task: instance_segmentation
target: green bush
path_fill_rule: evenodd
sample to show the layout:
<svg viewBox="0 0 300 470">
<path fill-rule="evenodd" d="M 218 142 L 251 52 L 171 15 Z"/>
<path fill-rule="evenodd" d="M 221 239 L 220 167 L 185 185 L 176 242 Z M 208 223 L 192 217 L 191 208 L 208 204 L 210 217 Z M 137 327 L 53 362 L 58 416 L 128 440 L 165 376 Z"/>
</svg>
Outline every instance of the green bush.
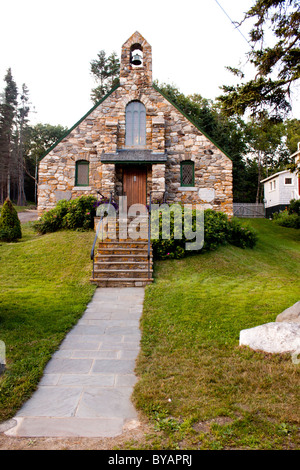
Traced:
<svg viewBox="0 0 300 470">
<path fill-rule="evenodd" d="M 278 225 L 286 227 L 299 229 L 300 227 L 300 215 L 299 215 L 295 212 L 291 212 L 290 214 L 288 209 L 285 210 L 278 213 L 273 213 L 273 221 Z"/>
<path fill-rule="evenodd" d="M 177 259 L 182 258 L 188 254 L 203 252 L 214 250 L 219 246 L 229 243 L 242 248 L 253 248 L 257 241 L 257 234 L 252 228 L 242 225 L 241 221 L 235 218 L 229 219 L 226 214 L 209 209 L 204 211 L 204 243 L 202 249 L 197 251 L 187 251 L 185 247 L 186 242 L 188 241 L 184 235 L 184 220 L 182 212 L 182 233 L 176 234 L 174 227 L 174 216 L 171 212 L 170 221 L 170 239 L 163 239 L 162 234 L 162 216 L 160 216 L 159 225 L 159 234 L 151 232 L 151 236 L 155 235 L 152 240 L 153 254 L 155 259 Z M 196 231 L 196 214 L 193 210 L 193 231 Z"/>
<path fill-rule="evenodd" d="M 250 226 L 246 225 L 242 225 L 241 221 L 234 218 L 229 221 L 229 225 L 228 242 L 233 245 L 243 248 L 253 248 L 256 244 L 258 239 L 257 234 Z"/>
<path fill-rule="evenodd" d="M 3 205 L 1 212 L 0 221 L 0 240 L 10 242 L 22 238 L 22 234 L 20 220 L 19 220 L 17 212 L 8 197 Z"/>
<path fill-rule="evenodd" d="M 93 196 L 82 196 L 70 201 L 62 200 L 57 203 L 56 207 L 44 213 L 42 216 L 34 225 L 35 230 L 40 233 L 43 234 L 50 232 L 54 232 L 61 229 L 82 230 L 88 230 L 93 228 L 96 211 L 95 204 L 96 206 L 96 198 Z"/>
<path fill-rule="evenodd" d="M 300 215 L 300 199 L 298 199 L 298 200 L 292 199 L 288 208 L 288 212 L 289 214 L 293 214 L 296 213 L 299 217 Z"/>
</svg>

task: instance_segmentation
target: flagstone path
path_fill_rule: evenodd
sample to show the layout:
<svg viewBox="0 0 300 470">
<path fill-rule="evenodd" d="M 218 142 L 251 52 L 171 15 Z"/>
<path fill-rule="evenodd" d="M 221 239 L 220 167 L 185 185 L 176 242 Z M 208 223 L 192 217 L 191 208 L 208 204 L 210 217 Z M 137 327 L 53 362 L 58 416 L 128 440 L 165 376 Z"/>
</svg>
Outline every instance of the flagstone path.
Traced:
<svg viewBox="0 0 300 470">
<path fill-rule="evenodd" d="M 16 426 L 6 431 L 6 435 L 24 437 L 112 437 L 120 435 L 126 429 L 132 429 L 139 425 L 137 413 L 131 401 L 131 395 L 137 379 L 134 373 L 135 361 L 139 351 L 140 343 L 139 321 L 142 313 L 144 294 L 144 288 L 97 288 L 93 298 L 82 317 L 74 328 L 69 332 L 59 348 L 47 365 L 42 378 L 35 393 L 24 405 L 12 421 L 17 422 Z"/>
</svg>

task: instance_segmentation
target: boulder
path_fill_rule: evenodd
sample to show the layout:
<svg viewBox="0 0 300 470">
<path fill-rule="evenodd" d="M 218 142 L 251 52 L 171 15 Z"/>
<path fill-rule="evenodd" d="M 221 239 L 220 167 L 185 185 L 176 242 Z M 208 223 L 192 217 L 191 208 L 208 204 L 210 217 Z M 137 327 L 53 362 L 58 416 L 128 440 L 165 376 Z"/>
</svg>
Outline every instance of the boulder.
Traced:
<svg viewBox="0 0 300 470">
<path fill-rule="evenodd" d="M 254 350 L 261 350 L 270 353 L 289 353 L 300 352 L 300 324 L 289 322 L 271 322 L 252 328 L 240 331 L 240 338 L 239 342 L 240 346 L 244 345 L 249 347 Z"/>
<path fill-rule="evenodd" d="M 300 323 L 300 301 L 298 301 L 292 306 L 288 308 L 278 315 L 276 319 L 276 322 L 293 322 Z"/>
</svg>

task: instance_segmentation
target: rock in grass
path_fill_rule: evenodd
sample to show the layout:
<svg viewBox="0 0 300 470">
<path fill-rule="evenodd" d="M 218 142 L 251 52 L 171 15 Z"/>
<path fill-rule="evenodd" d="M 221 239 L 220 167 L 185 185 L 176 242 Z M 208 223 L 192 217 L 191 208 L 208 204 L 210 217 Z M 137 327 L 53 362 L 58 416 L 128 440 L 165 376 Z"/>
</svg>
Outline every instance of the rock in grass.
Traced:
<svg viewBox="0 0 300 470">
<path fill-rule="evenodd" d="M 276 319 L 276 322 L 293 322 L 300 323 L 300 301 L 298 301 L 292 306 L 288 308 L 278 315 Z"/>
<path fill-rule="evenodd" d="M 300 324 L 288 322 L 273 322 L 265 324 L 256 327 L 240 331 L 240 338 L 239 342 L 240 346 L 247 346 L 254 350 L 259 350 L 271 353 L 285 353 L 300 352 Z"/>
</svg>

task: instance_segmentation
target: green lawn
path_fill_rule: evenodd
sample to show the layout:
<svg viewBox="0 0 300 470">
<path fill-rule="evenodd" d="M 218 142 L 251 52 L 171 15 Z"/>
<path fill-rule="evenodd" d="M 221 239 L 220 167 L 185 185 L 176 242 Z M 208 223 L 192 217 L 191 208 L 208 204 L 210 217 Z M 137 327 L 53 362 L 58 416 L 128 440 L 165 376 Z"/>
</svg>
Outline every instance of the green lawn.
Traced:
<svg viewBox="0 0 300 470">
<path fill-rule="evenodd" d="M 4 341 L 6 348 L 7 371 L 0 377 L 0 421 L 10 418 L 30 395 L 35 388 L 49 359 L 71 327 L 78 321 L 94 291 L 94 287 L 89 282 L 91 271 L 90 250 L 94 236 L 94 232 L 60 232 L 39 236 L 32 230 L 32 224 L 22 224 L 23 237 L 19 243 L 0 243 L 0 283 L 1 287 L 0 306 L 0 340 Z"/>
<path fill-rule="evenodd" d="M 155 262 L 155 282 L 146 288 L 144 311 L 141 321 L 142 342 L 136 370 L 139 380 L 135 388 L 133 399 L 139 410 L 153 425 L 153 431 L 140 441 L 127 442 L 125 448 L 177 449 L 299 449 L 299 365 L 293 364 L 290 355 L 270 355 L 239 347 L 239 330 L 275 320 L 277 314 L 299 300 L 300 284 L 300 231 L 277 226 L 268 220 L 251 220 L 251 224 L 259 233 L 259 242 L 255 249 L 241 249 L 231 246 L 224 246 L 213 252 L 181 259 Z M 0 421 L 12 417 L 36 387 L 46 364 L 66 334 L 82 315 L 95 289 L 89 282 L 91 271 L 90 250 L 94 233 L 65 231 L 39 236 L 32 229 L 32 224 L 23 224 L 23 239 L 17 243 L 0 243 L 0 282 L 1 286 L 0 309 L 0 339 L 6 343 L 7 370 L 0 378 Z"/>
<path fill-rule="evenodd" d="M 225 246 L 214 252 L 190 257 L 179 261 L 170 260 L 156 263 L 155 272 L 156 282 L 147 289 L 142 322 L 142 350 L 138 359 L 137 371 L 140 379 L 135 389 L 134 398 L 136 405 L 150 417 L 159 432 L 149 440 L 148 445 L 169 448 L 224 449 L 275 449 L 299 447 L 299 378 L 300 366 L 293 364 L 290 354 L 282 355 L 265 354 L 239 347 L 239 332 L 243 329 L 274 321 L 279 313 L 300 299 L 300 231 L 278 227 L 269 220 L 251 220 L 251 224 L 259 233 L 259 242 L 256 248 L 243 250 L 232 246 Z"/>
</svg>

